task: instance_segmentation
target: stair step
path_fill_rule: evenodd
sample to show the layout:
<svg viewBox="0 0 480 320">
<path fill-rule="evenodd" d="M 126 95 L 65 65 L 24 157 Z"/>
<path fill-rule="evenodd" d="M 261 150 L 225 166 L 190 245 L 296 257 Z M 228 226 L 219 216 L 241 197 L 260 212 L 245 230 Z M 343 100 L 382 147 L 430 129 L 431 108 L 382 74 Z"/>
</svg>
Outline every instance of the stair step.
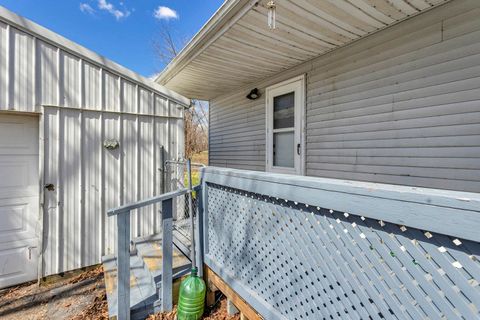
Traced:
<svg viewBox="0 0 480 320">
<path fill-rule="evenodd" d="M 143 265 L 143 261 L 136 255 L 132 255 L 130 259 L 130 268 L 131 272 L 130 281 L 130 294 L 131 316 L 132 319 L 144 319 L 146 315 L 153 313 L 153 307 L 154 303 L 157 299 L 156 286 L 152 281 L 151 275 L 146 272 Z M 118 306 L 115 291 L 116 293 L 117 281 L 117 267 L 116 258 L 113 256 L 106 256 L 102 258 L 103 262 L 109 314 L 109 317 L 113 317 L 117 315 Z"/>
<path fill-rule="evenodd" d="M 135 246 L 137 250 L 137 254 L 143 259 L 145 268 L 151 276 L 153 282 L 157 284 L 161 282 L 162 270 L 162 240 L 158 238 L 154 240 L 144 241 L 136 241 Z M 173 279 L 177 278 L 187 273 L 190 269 L 191 261 L 184 255 L 185 254 L 174 245 L 173 256 Z"/>
<path fill-rule="evenodd" d="M 141 238 L 133 240 L 135 247 L 135 254 L 132 253 L 130 259 L 130 269 L 131 273 L 130 282 L 130 293 L 131 319 L 144 319 L 155 311 L 155 306 L 159 306 L 161 302 L 158 296 L 158 290 L 161 289 L 162 269 L 162 240 L 160 235 Z M 102 258 L 104 269 L 109 316 L 111 318 L 117 315 L 118 310 L 116 297 L 117 275 L 117 262 L 114 255 L 109 255 Z M 176 231 L 174 231 L 174 240 L 176 244 L 173 251 L 173 278 L 177 279 L 190 271 L 191 262 L 185 254 L 189 254 L 189 242 L 185 243 L 185 238 L 180 238 L 175 236 Z M 178 250 L 179 246 L 183 250 Z"/>
</svg>

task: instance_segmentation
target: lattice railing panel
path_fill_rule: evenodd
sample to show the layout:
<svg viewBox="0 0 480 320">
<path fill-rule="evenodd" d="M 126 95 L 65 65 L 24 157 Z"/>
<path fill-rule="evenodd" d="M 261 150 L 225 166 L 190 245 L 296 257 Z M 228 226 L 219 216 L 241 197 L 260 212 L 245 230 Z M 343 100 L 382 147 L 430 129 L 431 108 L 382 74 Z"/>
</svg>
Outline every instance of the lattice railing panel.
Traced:
<svg viewBox="0 0 480 320">
<path fill-rule="evenodd" d="M 480 319 L 480 265 L 479 261 L 480 243 L 336 211 L 332 208 L 321 208 L 256 194 L 212 184 L 207 184 L 208 212 L 206 218 L 206 261 L 211 263 L 214 269 L 228 275 L 251 293 L 246 299 L 259 299 L 262 306 L 275 310 L 275 314 L 288 319 Z"/>
</svg>

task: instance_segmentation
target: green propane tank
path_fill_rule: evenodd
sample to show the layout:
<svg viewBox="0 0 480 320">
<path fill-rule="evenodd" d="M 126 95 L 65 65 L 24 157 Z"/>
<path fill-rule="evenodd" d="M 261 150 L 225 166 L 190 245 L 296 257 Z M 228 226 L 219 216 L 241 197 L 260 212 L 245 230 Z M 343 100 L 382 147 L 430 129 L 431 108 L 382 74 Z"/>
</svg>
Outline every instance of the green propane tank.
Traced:
<svg viewBox="0 0 480 320">
<path fill-rule="evenodd" d="M 179 297 L 177 315 L 177 320 L 197 320 L 201 318 L 204 312 L 204 305 L 206 290 L 206 286 L 204 281 L 197 274 L 197 269 L 193 267 L 191 274 L 185 279 L 181 282 L 179 292 Z"/>
</svg>

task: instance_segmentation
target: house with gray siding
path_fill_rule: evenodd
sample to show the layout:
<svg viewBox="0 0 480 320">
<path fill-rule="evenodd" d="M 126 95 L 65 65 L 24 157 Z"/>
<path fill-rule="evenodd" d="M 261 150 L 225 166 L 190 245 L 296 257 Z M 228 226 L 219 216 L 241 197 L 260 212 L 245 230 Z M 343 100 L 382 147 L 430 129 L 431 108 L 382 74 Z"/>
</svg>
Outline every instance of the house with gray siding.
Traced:
<svg viewBox="0 0 480 320">
<path fill-rule="evenodd" d="M 195 219 L 198 259 L 192 259 L 207 278 L 210 298 L 220 289 L 247 319 L 479 319 L 480 312 L 480 108 L 480 0 L 227 0 L 160 75 L 155 82 L 187 97 L 209 101 L 209 166 L 202 169 L 201 184 L 196 188 L 198 205 Z M 192 190 L 181 189 L 176 192 L 111 210 L 110 215 L 126 221 L 135 208 L 157 201 L 163 205 L 162 270 L 171 270 L 172 254 L 171 199 Z M 128 229 L 119 225 L 118 274 L 119 319 L 126 319 L 138 302 L 128 295 L 128 270 L 136 264 L 131 255 Z M 157 304 L 166 312 L 172 309 L 172 272 L 165 272 L 157 283 L 150 283 L 150 287 L 159 288 Z"/>
<path fill-rule="evenodd" d="M 212 166 L 391 184 L 476 192 L 480 191 L 480 22 L 480 2 L 473 0 L 328 1 L 324 0 L 278 0 L 273 2 L 273 10 L 266 1 L 231 0 L 226 2 L 155 81 L 190 98 L 210 100 L 209 162 Z M 268 14 L 275 10 L 275 29 L 268 26 Z M 255 99 L 246 98 L 253 89 L 257 89 L 259 96 Z"/>
</svg>

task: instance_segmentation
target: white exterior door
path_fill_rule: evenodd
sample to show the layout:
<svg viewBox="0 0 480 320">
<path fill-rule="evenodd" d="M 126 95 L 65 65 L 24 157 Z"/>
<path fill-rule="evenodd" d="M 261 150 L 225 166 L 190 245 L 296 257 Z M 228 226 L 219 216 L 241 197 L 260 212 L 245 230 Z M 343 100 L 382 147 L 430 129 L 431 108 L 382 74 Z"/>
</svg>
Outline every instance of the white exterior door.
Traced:
<svg viewBox="0 0 480 320">
<path fill-rule="evenodd" d="M 25 116 L 0 114 L 0 288 L 36 279 L 37 275 L 38 238 L 39 216 L 39 173 L 38 118 L 33 116 Z"/>
<path fill-rule="evenodd" d="M 303 174 L 304 150 L 303 134 L 304 122 L 305 94 L 304 75 L 267 88 L 266 95 L 267 114 L 266 155 L 266 171 L 273 172 L 292 174 Z"/>
</svg>

